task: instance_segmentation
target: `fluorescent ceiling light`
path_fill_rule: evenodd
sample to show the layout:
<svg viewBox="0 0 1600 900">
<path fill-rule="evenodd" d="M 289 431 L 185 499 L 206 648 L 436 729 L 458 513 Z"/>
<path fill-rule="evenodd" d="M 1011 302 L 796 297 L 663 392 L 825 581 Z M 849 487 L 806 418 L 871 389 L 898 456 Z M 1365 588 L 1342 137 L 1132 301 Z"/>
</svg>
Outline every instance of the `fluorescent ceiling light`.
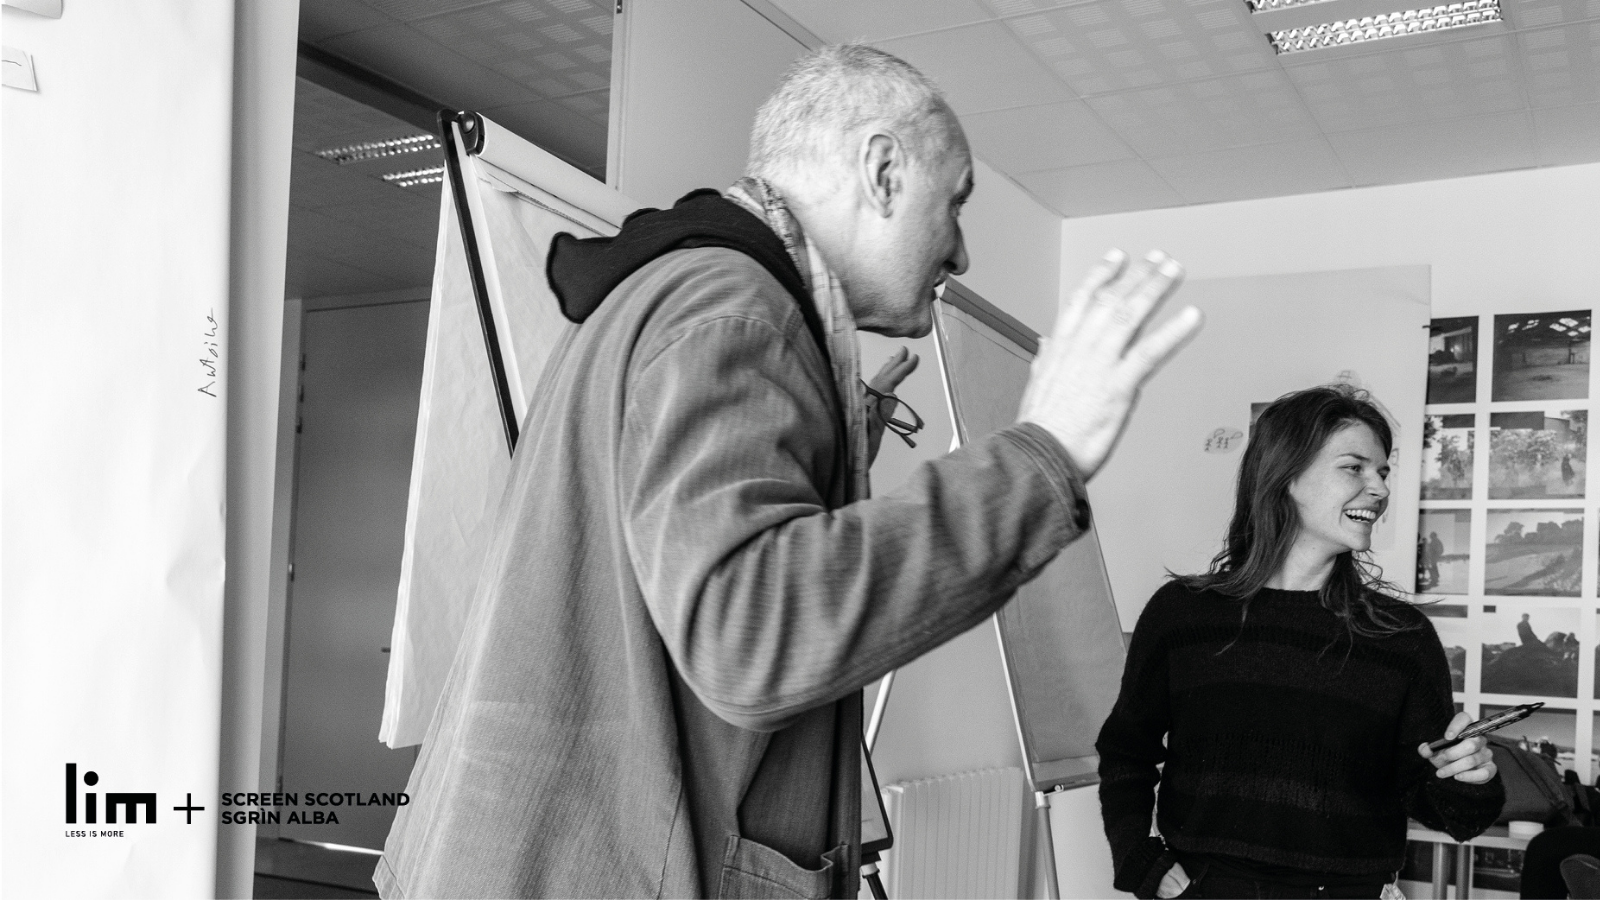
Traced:
<svg viewBox="0 0 1600 900">
<path fill-rule="evenodd" d="M 382 158 L 397 155 L 441 148 L 442 146 L 436 136 L 424 134 L 384 140 L 363 142 L 342 147 L 332 148 L 316 151 L 317 156 L 334 161 L 340 165 L 355 162 Z"/>
<path fill-rule="evenodd" d="M 1499 0 L 1468 0 L 1424 9 L 1410 10 L 1293 29 L 1269 32 L 1268 36 L 1276 52 L 1282 54 L 1328 48 L 1381 39 L 1446 30 L 1501 21 Z"/>
<path fill-rule="evenodd" d="M 1267 12 L 1300 7 L 1326 2 L 1331 0 L 1246 0 L 1248 6 L 1253 13 Z"/>
<path fill-rule="evenodd" d="M 425 184 L 440 183 L 444 180 L 445 167 L 441 166 L 425 168 L 385 174 L 381 176 L 383 180 L 401 187 L 408 187 Z"/>
</svg>

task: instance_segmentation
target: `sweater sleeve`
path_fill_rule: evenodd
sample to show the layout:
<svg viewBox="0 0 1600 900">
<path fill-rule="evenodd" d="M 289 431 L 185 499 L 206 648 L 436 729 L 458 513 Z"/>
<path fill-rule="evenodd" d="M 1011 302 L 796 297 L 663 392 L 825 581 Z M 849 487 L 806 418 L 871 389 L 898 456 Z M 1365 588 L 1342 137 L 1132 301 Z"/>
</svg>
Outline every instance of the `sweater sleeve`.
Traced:
<svg viewBox="0 0 1600 900">
<path fill-rule="evenodd" d="M 1396 752 L 1396 780 L 1402 791 L 1407 814 L 1429 828 L 1447 833 L 1461 842 L 1479 834 L 1496 821 L 1505 800 L 1503 784 L 1498 772 L 1489 782 L 1477 784 L 1437 777 L 1434 765 L 1419 755 L 1418 745 L 1441 737 L 1454 714 L 1449 670 L 1443 647 L 1429 619 L 1418 614 L 1422 621 L 1418 653 L 1418 673 L 1405 702 L 1398 731 Z"/>
<path fill-rule="evenodd" d="M 677 332 L 631 376 L 618 476 L 629 556 L 652 618 L 678 671 L 699 699 L 728 723 L 760 731 L 776 730 L 801 712 L 854 691 L 979 623 L 1088 527 L 1088 509 L 1082 479 L 1062 446 L 1037 424 L 1014 425 L 915 469 L 903 489 L 831 510 L 823 493 L 835 466 L 835 420 L 818 353 L 805 350 L 806 333 L 790 334 L 757 317 L 723 314 Z M 734 278 L 718 283 L 713 272 L 699 290 L 748 290 Z"/>
<path fill-rule="evenodd" d="M 1115 887 L 1141 898 L 1153 898 L 1163 876 L 1175 860 L 1161 838 L 1151 835 L 1156 787 L 1160 778 L 1159 766 L 1166 757 L 1165 738 L 1170 724 L 1168 666 L 1164 632 L 1170 622 L 1173 596 L 1182 589 L 1170 583 L 1154 595 L 1141 614 L 1132 637 L 1118 697 L 1097 738 L 1102 815 L 1113 858 Z"/>
</svg>

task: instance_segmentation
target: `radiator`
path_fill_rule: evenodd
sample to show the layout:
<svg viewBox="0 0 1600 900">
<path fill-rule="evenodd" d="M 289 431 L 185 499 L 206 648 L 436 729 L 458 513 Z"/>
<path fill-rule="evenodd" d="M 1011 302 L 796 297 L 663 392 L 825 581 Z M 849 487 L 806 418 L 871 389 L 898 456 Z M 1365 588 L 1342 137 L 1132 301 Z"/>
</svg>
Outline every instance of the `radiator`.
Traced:
<svg viewBox="0 0 1600 900">
<path fill-rule="evenodd" d="M 882 789 L 895 843 L 881 863 L 887 893 L 898 900 L 921 900 L 925 898 L 1019 898 L 1025 818 L 1028 809 L 1026 787 L 1021 770 L 1012 766 L 890 784 Z"/>
</svg>

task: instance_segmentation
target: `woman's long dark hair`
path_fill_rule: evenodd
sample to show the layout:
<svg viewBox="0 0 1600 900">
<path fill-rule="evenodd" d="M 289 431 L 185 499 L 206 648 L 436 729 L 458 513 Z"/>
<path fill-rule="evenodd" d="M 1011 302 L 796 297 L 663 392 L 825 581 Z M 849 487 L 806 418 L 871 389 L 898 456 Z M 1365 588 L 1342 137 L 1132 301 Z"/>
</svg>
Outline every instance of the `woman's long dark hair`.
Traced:
<svg viewBox="0 0 1600 900">
<path fill-rule="evenodd" d="M 1302 526 L 1289 486 L 1305 472 L 1332 434 L 1357 423 L 1371 427 L 1387 457 L 1392 448 L 1393 434 L 1384 415 L 1365 392 L 1346 385 L 1326 385 L 1288 394 L 1271 403 L 1257 419 L 1245 450 L 1238 477 L 1234 510 L 1223 548 L 1206 573 L 1175 577 L 1193 592 L 1208 589 L 1242 601 L 1241 622 L 1248 613 L 1249 602 L 1283 566 Z M 1320 591 L 1321 604 L 1343 621 L 1349 633 L 1381 638 L 1417 627 L 1395 613 L 1397 588 L 1382 579 L 1380 570 L 1371 561 L 1346 550 L 1335 558 L 1331 575 Z"/>
</svg>

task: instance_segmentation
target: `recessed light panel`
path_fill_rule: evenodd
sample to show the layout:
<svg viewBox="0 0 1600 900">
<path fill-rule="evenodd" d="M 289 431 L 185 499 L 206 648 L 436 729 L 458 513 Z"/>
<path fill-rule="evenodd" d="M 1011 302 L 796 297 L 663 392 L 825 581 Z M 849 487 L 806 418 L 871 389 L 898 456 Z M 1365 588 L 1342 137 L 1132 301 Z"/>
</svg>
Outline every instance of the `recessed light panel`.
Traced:
<svg viewBox="0 0 1600 900">
<path fill-rule="evenodd" d="M 1276 52 L 1282 54 L 1329 48 L 1394 37 L 1434 32 L 1501 21 L 1500 0 L 1469 0 L 1425 9 L 1410 10 L 1279 31 L 1270 32 L 1268 36 Z"/>
<path fill-rule="evenodd" d="M 381 176 L 384 181 L 389 182 L 401 187 L 409 187 L 442 182 L 444 178 L 445 168 L 441 166 L 432 167 L 385 174 Z"/>
<path fill-rule="evenodd" d="M 1252 13 L 1268 12 L 1301 7 L 1331 1 L 1329 0 L 1245 0 Z"/>
<path fill-rule="evenodd" d="M 441 144 L 434 135 L 423 134 L 377 141 L 368 141 L 342 147 L 332 148 L 316 151 L 317 156 L 334 161 L 340 165 L 392 156 L 441 148 Z"/>
</svg>

